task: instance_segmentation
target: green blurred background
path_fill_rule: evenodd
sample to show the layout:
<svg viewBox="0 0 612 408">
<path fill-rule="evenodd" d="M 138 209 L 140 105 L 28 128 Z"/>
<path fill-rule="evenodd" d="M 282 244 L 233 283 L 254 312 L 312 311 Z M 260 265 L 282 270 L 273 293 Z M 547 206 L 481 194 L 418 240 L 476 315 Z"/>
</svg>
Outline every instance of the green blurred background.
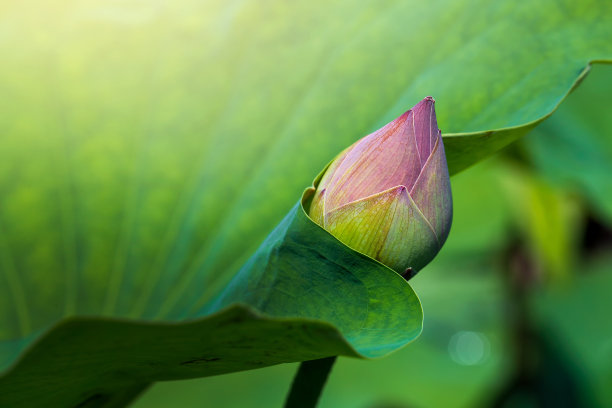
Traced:
<svg viewBox="0 0 612 408">
<path fill-rule="evenodd" d="M 572 93 L 555 114 L 525 138 L 489 159 L 452 178 L 455 217 L 449 240 L 437 259 L 411 281 L 421 299 L 425 312 L 424 332 L 416 342 L 386 358 L 374 362 L 339 358 L 320 402 L 321 407 L 477 407 L 499 406 L 520 407 L 556 406 L 603 407 L 612 406 L 612 326 L 610 322 L 612 279 L 612 66 L 596 66 L 580 87 Z M 259 370 L 209 378 L 156 384 L 136 402 L 135 407 L 203 406 L 236 407 L 275 407 L 282 403 L 298 364 L 289 364 Z M 518 284 L 508 277 L 523 273 L 527 275 L 516 279 L 526 280 L 524 294 L 529 323 L 538 341 L 517 338 L 517 304 L 523 301 L 514 289 Z M 520 352 L 526 352 L 531 379 L 524 387 L 511 387 L 521 375 L 517 363 Z M 512 267 L 511 252 L 521 252 L 526 260 L 520 268 Z M 544 394 L 553 405 L 537 403 Z"/>
<path fill-rule="evenodd" d="M 0 366 L 6 367 L 34 334 L 67 316 L 91 315 L 176 321 L 191 317 L 226 282 L 297 199 L 321 167 L 348 144 L 394 118 L 429 93 L 434 96 L 443 134 L 477 132 L 472 138 L 450 138 L 455 169 L 475 161 L 511 140 L 562 103 L 555 113 L 522 140 L 452 178 L 455 217 L 449 240 L 436 260 L 411 281 L 425 308 L 424 334 L 414 343 L 387 358 L 370 362 L 340 358 L 321 399 L 321 407 L 451 407 L 612 406 L 612 326 L 610 322 L 612 278 L 612 66 L 597 64 L 573 94 L 562 100 L 590 61 L 612 59 L 612 12 L 609 1 L 492 2 L 481 0 L 415 2 L 365 1 L 355 4 L 310 2 L 182 1 L 0 1 L 0 340 L 9 345 Z M 155 384 L 137 400 L 135 407 L 280 407 L 297 367 L 296 363 L 217 377 Z"/>
</svg>

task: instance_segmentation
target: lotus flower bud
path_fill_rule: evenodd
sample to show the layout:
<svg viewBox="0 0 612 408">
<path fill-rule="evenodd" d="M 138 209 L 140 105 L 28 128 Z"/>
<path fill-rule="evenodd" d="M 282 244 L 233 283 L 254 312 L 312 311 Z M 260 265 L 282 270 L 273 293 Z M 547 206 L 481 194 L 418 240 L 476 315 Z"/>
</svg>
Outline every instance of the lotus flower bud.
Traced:
<svg viewBox="0 0 612 408">
<path fill-rule="evenodd" d="M 448 236 L 452 220 L 452 202 L 449 176 L 441 134 L 437 126 L 433 97 L 427 97 L 407 112 L 377 131 L 359 140 L 340 154 L 328 167 L 320 179 L 308 213 L 312 219 L 346 245 L 377 260 L 405 276 L 406 272 L 411 276 L 431 261 L 439 251 Z"/>
</svg>

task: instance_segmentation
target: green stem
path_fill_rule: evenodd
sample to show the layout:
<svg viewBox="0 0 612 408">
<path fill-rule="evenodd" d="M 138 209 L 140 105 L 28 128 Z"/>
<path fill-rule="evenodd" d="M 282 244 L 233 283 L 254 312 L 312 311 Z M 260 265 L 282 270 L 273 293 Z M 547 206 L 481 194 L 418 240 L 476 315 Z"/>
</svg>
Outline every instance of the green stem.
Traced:
<svg viewBox="0 0 612 408">
<path fill-rule="evenodd" d="M 332 367 L 337 358 L 336 356 L 321 359 L 302 362 L 292 383 L 290 392 L 285 403 L 284 408 L 315 408 Z"/>
</svg>

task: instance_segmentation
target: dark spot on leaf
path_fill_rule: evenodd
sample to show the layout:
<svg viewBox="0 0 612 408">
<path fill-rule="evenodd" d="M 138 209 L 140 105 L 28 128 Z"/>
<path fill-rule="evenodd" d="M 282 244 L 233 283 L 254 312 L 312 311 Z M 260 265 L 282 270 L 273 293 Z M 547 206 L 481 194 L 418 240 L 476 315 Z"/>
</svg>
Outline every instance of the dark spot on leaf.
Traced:
<svg viewBox="0 0 612 408">
<path fill-rule="evenodd" d="M 180 363 L 180 365 L 196 365 L 205 363 L 212 362 L 220 360 L 221 359 L 217 357 L 213 357 L 211 358 L 198 358 L 186 361 Z"/>
<path fill-rule="evenodd" d="M 108 395 L 98 393 L 93 395 L 92 395 L 87 398 L 81 402 L 74 406 L 74 408 L 86 408 L 101 407 L 105 405 L 110 399 Z"/>
<path fill-rule="evenodd" d="M 484 133 L 483 133 L 481 137 L 483 139 L 487 139 L 491 137 L 494 133 L 494 131 L 488 131 Z"/>
</svg>

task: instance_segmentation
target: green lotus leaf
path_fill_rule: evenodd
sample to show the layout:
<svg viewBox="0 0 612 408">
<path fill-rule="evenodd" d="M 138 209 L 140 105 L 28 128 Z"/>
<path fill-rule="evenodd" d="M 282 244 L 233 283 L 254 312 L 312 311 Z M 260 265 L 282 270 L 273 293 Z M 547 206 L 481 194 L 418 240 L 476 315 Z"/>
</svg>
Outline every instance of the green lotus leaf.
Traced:
<svg viewBox="0 0 612 408">
<path fill-rule="evenodd" d="M 183 323 L 152 322 L 148 323 L 106 318 L 71 318 L 55 326 L 30 347 L 28 352 L 0 381 L 0 406 L 84 406 L 93 402 L 107 406 L 123 406 L 154 381 L 216 375 L 288 362 L 308 360 L 337 355 L 372 358 L 387 354 L 415 339 L 421 333 L 423 316 L 419 300 L 408 284 L 400 275 L 374 260 L 350 249 L 313 222 L 298 203 L 266 240 L 230 283 L 219 295 Z M 308 189 L 305 198 L 310 199 L 315 189 Z M 3 349 L 5 353 L 18 350 Z"/>
<path fill-rule="evenodd" d="M 390 338 L 352 336 L 355 321 L 345 322 L 340 316 L 320 315 L 330 321 L 304 322 L 302 313 L 293 320 L 262 304 L 259 297 L 241 299 L 240 283 L 233 279 L 266 236 L 292 206 L 314 174 L 352 142 L 394 118 L 428 94 L 435 97 L 450 170 L 456 173 L 523 135 L 551 113 L 588 70 L 590 62 L 612 59 L 612 4 L 603 0 L 562 3 L 550 0 L 502 4 L 480 0 L 421 2 L 282 2 L 198 1 L 113 3 L 100 1 L 28 2 L 9 0 L 0 4 L 0 112 L 0 398 L 32 405 L 122 405 L 152 380 L 215 374 L 207 365 L 179 364 L 218 354 L 209 344 L 232 344 L 223 334 L 253 333 L 248 339 L 258 351 L 225 350 L 230 361 L 223 372 L 329 355 L 393 349 L 409 340 L 408 329 L 396 331 L 404 336 L 394 347 Z M 399 284 L 398 296 L 416 304 L 408 285 L 379 264 L 351 252 L 352 263 L 380 270 L 371 276 Z M 368 285 L 346 273 L 337 285 Z M 217 311 L 212 305 L 225 292 L 228 308 Z M 351 300 L 365 306 L 365 293 L 351 290 Z M 308 348 L 281 340 L 311 338 Z M 295 296 L 304 300 L 304 295 L 296 279 Z M 229 320 L 227 333 L 214 325 Z M 395 309 L 387 309 L 385 319 L 394 319 Z M 241 329 L 232 316 L 248 321 Z M 337 310 L 356 306 L 348 301 Z M 273 330 L 284 332 L 275 341 Z M 292 210 L 299 224 L 301 212 Z"/>
</svg>

